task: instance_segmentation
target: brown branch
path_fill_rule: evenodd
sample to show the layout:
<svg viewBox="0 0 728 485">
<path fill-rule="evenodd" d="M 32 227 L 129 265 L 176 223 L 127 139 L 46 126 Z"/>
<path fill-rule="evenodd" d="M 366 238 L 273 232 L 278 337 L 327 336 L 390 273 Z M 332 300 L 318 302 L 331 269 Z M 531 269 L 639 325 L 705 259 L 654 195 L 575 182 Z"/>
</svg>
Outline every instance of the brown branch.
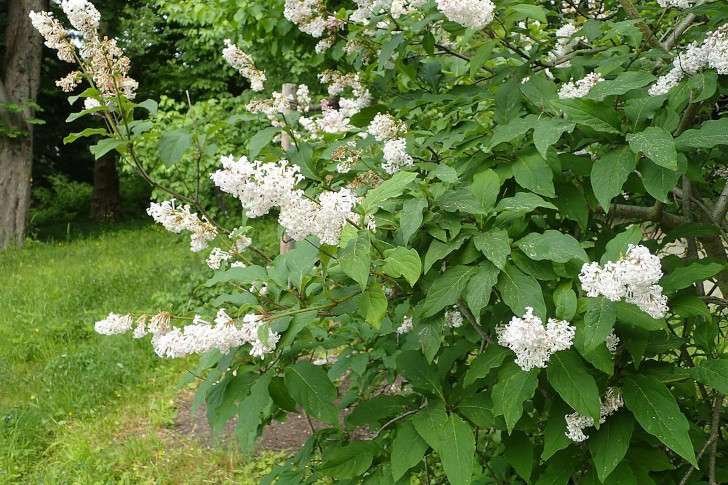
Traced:
<svg viewBox="0 0 728 485">
<path fill-rule="evenodd" d="M 646 40 L 651 47 L 666 51 L 667 51 L 654 35 L 654 34 L 647 24 L 643 21 L 639 12 L 630 0 L 618 0 L 629 18 L 633 20 L 641 20 L 636 25 L 642 32 Z"/>
<path fill-rule="evenodd" d="M 715 478 L 716 460 L 717 452 L 718 436 L 720 429 L 719 422 L 720 424 L 720 413 L 724 395 L 720 393 L 717 393 L 712 415 L 711 430 L 711 435 L 712 441 L 709 468 L 709 485 L 718 485 Z"/>
<path fill-rule="evenodd" d="M 677 42 L 679 38 L 693 23 L 697 16 L 693 14 L 687 14 L 685 18 L 679 23 L 675 27 L 672 32 L 664 34 L 662 45 L 666 51 L 671 50 Z M 699 0 L 692 6 L 698 6 L 708 2 L 705 0 Z"/>
<path fill-rule="evenodd" d="M 711 429 L 711 433 L 706 442 L 696 457 L 696 462 L 700 460 L 709 447 L 715 442 L 717 445 L 717 440 L 719 432 L 719 425 L 720 409 L 724 396 L 718 392 L 712 412 Z M 685 485 L 696 468 L 692 466 L 683 477 L 679 484 L 680 485 Z M 713 466 L 713 479 L 710 483 L 713 485 L 717 483 L 714 480 L 714 463 Z M 711 450 L 711 465 L 714 458 L 713 453 Z"/>
<path fill-rule="evenodd" d="M 457 305 L 459 310 L 465 317 L 474 329 L 478 332 L 481 337 L 483 343 L 487 342 L 489 344 L 493 344 L 493 338 L 485 332 L 483 328 L 478 324 L 474 316 L 462 301 L 458 300 Z M 484 346 L 485 345 L 481 345 L 481 353 Z"/>
<path fill-rule="evenodd" d="M 610 207 L 610 215 L 630 219 L 660 223 L 673 228 L 684 224 L 684 219 L 681 217 L 663 210 L 661 205 L 656 204 L 654 207 L 634 206 L 623 204 L 612 204 Z"/>
</svg>

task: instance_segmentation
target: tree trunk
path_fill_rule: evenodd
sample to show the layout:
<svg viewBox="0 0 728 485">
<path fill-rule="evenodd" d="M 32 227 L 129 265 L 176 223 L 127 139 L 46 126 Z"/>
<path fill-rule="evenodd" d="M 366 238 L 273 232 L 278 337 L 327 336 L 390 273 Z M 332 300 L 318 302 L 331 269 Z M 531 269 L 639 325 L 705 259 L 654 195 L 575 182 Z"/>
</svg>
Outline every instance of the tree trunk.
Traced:
<svg viewBox="0 0 728 485">
<path fill-rule="evenodd" d="M 42 53 L 42 37 L 33 27 L 28 16 L 31 10 L 39 11 L 47 8 L 48 0 L 13 0 L 9 2 L 5 36 L 5 52 L 0 80 L 0 102 L 24 105 L 23 113 L 9 113 L 0 106 L 0 116 L 4 130 L 23 133 L 13 138 L 6 136 L 0 127 L 0 250 L 13 243 L 23 244 L 27 227 L 30 199 L 33 142 L 32 133 L 32 126 L 23 121 L 33 116 L 32 110 L 25 102 L 36 98 L 40 82 L 40 72 Z"/>
<path fill-rule="evenodd" d="M 93 190 L 91 200 L 90 217 L 95 220 L 100 220 L 114 218 L 122 218 L 124 215 L 121 205 L 121 199 L 119 189 L 119 181 L 116 163 L 116 158 L 114 154 L 110 154 L 100 158 L 94 162 L 94 169 Z"/>
</svg>

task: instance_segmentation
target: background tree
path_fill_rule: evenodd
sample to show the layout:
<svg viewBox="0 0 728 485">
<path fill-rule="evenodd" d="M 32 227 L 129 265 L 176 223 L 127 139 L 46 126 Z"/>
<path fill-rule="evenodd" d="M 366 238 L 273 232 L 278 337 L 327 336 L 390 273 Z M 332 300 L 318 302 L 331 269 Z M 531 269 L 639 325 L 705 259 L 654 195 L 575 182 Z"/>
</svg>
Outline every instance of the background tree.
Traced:
<svg viewBox="0 0 728 485">
<path fill-rule="evenodd" d="M 23 244 L 27 226 L 30 203 L 31 176 L 33 145 L 33 131 L 31 123 L 34 115 L 34 103 L 40 82 L 41 48 L 42 44 L 27 15 L 32 10 L 40 11 L 48 7 L 48 0 L 17 0 L 0 3 L 0 12 L 4 12 L 4 44 L 0 52 L 3 60 L 0 76 L 0 249 L 12 243 Z"/>
</svg>

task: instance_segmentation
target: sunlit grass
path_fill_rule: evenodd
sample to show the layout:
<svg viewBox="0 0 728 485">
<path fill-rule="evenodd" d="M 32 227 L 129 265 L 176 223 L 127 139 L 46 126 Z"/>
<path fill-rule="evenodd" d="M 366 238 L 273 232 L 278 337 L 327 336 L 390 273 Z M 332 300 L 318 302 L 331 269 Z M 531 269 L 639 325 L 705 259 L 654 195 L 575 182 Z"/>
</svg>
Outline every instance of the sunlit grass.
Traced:
<svg viewBox="0 0 728 485">
<path fill-rule="evenodd" d="M 147 339 L 135 340 L 128 336 L 101 337 L 92 330 L 94 322 L 112 312 L 171 310 L 176 313 L 192 311 L 201 303 L 195 289 L 211 275 L 204 263 L 204 255 L 189 252 L 189 238 L 171 234 L 147 224 L 126 224 L 75 239 L 29 244 L 28 249 L 0 252 L 0 270 L 4 276 L 0 291 L 0 483 L 228 483 L 257 483 L 256 468 L 267 469 L 274 460 L 269 454 L 248 462 L 240 457 L 235 445 L 210 448 L 174 431 L 176 386 L 186 369 L 196 367 L 196 357 L 183 360 L 158 359 Z"/>
</svg>

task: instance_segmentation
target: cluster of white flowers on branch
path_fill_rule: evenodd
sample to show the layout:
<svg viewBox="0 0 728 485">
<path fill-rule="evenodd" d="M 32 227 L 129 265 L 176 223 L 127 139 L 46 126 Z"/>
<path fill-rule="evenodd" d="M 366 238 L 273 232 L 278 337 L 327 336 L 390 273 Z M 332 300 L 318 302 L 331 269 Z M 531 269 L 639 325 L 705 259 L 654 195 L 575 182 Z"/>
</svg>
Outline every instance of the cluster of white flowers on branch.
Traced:
<svg viewBox="0 0 728 485">
<path fill-rule="evenodd" d="M 565 83 L 558 92 L 559 99 L 583 98 L 589 93 L 590 89 L 603 80 L 600 73 L 591 73 L 581 79 L 574 82 Z"/>
<path fill-rule="evenodd" d="M 565 416 L 567 427 L 566 436 L 573 441 L 578 442 L 582 442 L 590 437 L 582 431 L 586 428 L 595 426 L 594 419 L 575 412 Z M 615 412 L 624 405 L 623 399 L 620 393 L 613 388 L 608 388 L 604 398 L 601 402 L 600 417 L 600 425 L 606 421 L 606 418 Z"/>
<path fill-rule="evenodd" d="M 728 24 L 723 24 L 717 31 L 709 32 L 706 39 L 700 44 L 694 41 L 686 47 L 685 51 L 676 55 L 673 61 L 673 68 L 665 75 L 660 77 L 649 89 L 648 93 L 652 96 L 665 94 L 674 87 L 687 75 L 693 75 L 707 66 L 715 70 L 719 74 L 723 75 L 728 74 Z"/>
<path fill-rule="evenodd" d="M 372 135 L 377 141 L 385 141 L 382 152 L 385 161 L 382 165 L 383 170 L 389 174 L 393 174 L 399 171 L 403 167 L 408 167 L 414 165 L 414 160 L 406 151 L 406 140 L 400 136 L 407 134 L 407 126 L 403 121 L 397 120 L 388 114 L 378 113 L 370 123 L 367 129 L 368 134 Z"/>
<path fill-rule="evenodd" d="M 175 233 L 179 233 L 183 230 L 187 230 L 192 232 L 191 239 L 191 250 L 195 252 L 201 251 L 207 247 L 207 243 L 217 237 L 217 229 L 203 216 L 204 220 L 200 220 L 196 213 L 192 213 L 190 208 L 187 204 L 180 207 L 175 207 L 175 200 L 171 199 L 160 203 L 151 203 L 146 213 L 151 216 L 155 221 L 161 224 L 168 230 Z"/>
<path fill-rule="evenodd" d="M 509 323 L 504 326 L 499 326 L 496 330 L 499 345 L 507 347 L 517 354 L 515 361 L 525 372 L 535 367 L 545 368 L 552 354 L 558 351 L 565 350 L 572 346 L 576 328 L 572 326 L 568 322 L 563 320 L 549 319 L 545 328 L 541 319 L 533 314 L 533 308 L 526 306 L 526 312 L 521 319 L 514 316 Z"/>
<path fill-rule="evenodd" d="M 137 326 L 134 331 L 134 338 L 141 338 L 148 334 L 152 334 L 152 344 L 156 353 L 161 357 L 180 358 L 192 354 L 197 354 L 217 350 L 224 354 L 237 347 L 251 343 L 250 355 L 263 359 L 265 355 L 274 351 L 280 335 L 268 329 L 267 339 L 260 340 L 261 327 L 266 324 L 262 315 L 248 314 L 244 316 L 241 325 L 230 317 L 224 309 L 220 309 L 213 324 L 202 319 L 200 315 L 195 315 L 193 323 L 182 328 L 171 326 L 172 315 L 166 311 L 155 315 L 141 315 L 137 320 Z M 106 319 L 96 322 L 95 327 L 96 332 L 106 335 L 123 334 L 132 329 L 134 323 L 132 314 L 122 315 L 111 313 Z"/>
<path fill-rule="evenodd" d="M 451 21 L 459 24 L 465 27 L 469 27 L 477 30 L 481 29 L 491 22 L 494 17 L 495 7 L 494 3 L 489 0 L 437 0 L 437 8 Z"/>
<path fill-rule="evenodd" d="M 635 304 L 642 310 L 654 318 L 663 318 L 668 310 L 666 295 L 662 295 L 662 287 L 657 283 L 662 276 L 660 257 L 651 254 L 646 247 L 639 245 L 629 245 L 626 255 L 618 262 L 608 262 L 602 267 L 596 262 L 584 264 L 579 277 L 583 288 L 589 297 L 603 296 L 612 301 L 618 301 L 624 298 L 627 302 Z"/>
<path fill-rule="evenodd" d="M 250 81 L 251 87 L 254 91 L 262 91 L 264 88 L 264 83 L 266 79 L 265 71 L 257 69 L 251 56 L 240 49 L 227 38 L 225 41 L 226 46 L 222 52 L 223 58 L 234 68 L 238 70 L 241 75 Z"/>
<path fill-rule="evenodd" d="M 58 50 L 58 58 L 68 62 L 80 62 L 82 72 L 74 71 L 55 83 L 66 92 L 72 91 L 80 82 L 84 74 L 90 76 L 102 99 L 106 101 L 121 95 L 131 100 L 135 97 L 138 83 L 128 76 L 130 65 L 129 59 L 125 56 L 114 39 L 100 38 L 98 32 L 100 14 L 93 4 L 85 0 L 63 0 L 60 5 L 73 27 L 83 33 L 83 41 L 78 51 L 78 60 L 75 46 L 68 38 L 68 33 L 58 21 L 45 12 L 38 13 L 31 11 L 29 16 L 34 27 L 45 37 L 47 46 Z M 97 100 L 86 98 L 85 109 L 101 105 Z"/>
<path fill-rule="evenodd" d="M 301 240 L 310 235 L 317 235 L 323 244 L 337 245 L 344 225 L 349 221 L 357 221 L 357 216 L 351 211 L 359 199 L 351 189 L 341 189 L 337 192 L 331 191 L 322 193 L 317 201 L 306 196 L 303 191 L 295 186 L 303 179 L 297 166 L 288 164 L 286 160 L 263 163 L 259 161 L 251 162 L 244 156 L 236 161 L 231 156 L 221 158 L 224 169 L 217 171 L 211 175 L 212 180 L 221 190 L 238 198 L 247 212 L 248 217 L 254 218 L 267 214 L 274 206 L 280 209 L 279 222 L 294 240 Z"/>
</svg>

